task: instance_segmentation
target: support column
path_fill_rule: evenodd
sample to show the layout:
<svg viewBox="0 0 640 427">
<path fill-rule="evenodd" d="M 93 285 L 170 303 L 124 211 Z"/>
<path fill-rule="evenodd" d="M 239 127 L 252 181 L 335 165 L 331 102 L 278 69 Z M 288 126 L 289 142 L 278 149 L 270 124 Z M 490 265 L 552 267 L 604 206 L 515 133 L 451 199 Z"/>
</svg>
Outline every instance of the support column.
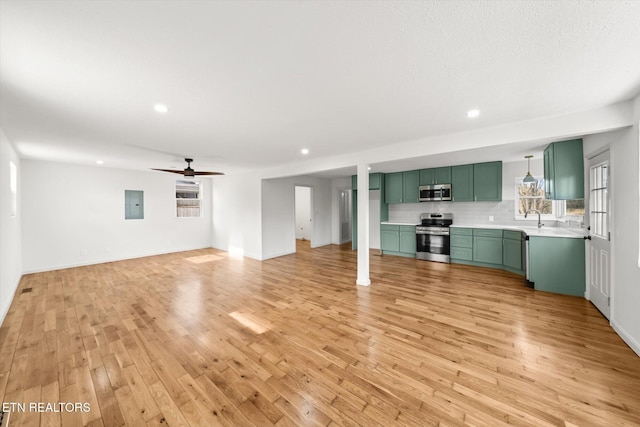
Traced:
<svg viewBox="0 0 640 427">
<path fill-rule="evenodd" d="M 369 271 L 370 273 L 369 258 L 369 173 L 368 164 L 363 163 L 357 165 L 357 186 L 358 190 L 357 207 L 358 243 L 357 256 L 357 276 L 356 285 L 369 286 L 370 282 Z"/>
</svg>

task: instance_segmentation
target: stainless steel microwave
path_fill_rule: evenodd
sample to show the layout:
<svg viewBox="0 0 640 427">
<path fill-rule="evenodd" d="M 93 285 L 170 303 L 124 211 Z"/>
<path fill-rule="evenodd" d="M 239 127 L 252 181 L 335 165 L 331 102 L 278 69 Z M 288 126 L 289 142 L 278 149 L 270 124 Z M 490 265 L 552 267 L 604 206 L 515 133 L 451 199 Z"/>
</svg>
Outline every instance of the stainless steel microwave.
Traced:
<svg viewBox="0 0 640 427">
<path fill-rule="evenodd" d="M 434 185 L 425 185 L 419 187 L 419 202 L 432 201 L 452 201 L 451 184 L 436 184 Z"/>
</svg>

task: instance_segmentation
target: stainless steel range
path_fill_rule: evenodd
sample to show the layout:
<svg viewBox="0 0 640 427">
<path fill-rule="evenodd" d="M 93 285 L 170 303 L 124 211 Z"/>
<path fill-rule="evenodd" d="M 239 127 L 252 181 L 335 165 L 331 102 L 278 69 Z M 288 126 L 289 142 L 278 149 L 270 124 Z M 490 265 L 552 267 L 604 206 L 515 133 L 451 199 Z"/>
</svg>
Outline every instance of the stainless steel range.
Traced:
<svg viewBox="0 0 640 427">
<path fill-rule="evenodd" d="M 449 213 L 424 213 L 420 215 L 421 224 L 416 227 L 416 259 L 435 261 L 449 263 L 450 261 L 450 237 L 449 228 L 453 221 L 453 214 Z"/>
</svg>

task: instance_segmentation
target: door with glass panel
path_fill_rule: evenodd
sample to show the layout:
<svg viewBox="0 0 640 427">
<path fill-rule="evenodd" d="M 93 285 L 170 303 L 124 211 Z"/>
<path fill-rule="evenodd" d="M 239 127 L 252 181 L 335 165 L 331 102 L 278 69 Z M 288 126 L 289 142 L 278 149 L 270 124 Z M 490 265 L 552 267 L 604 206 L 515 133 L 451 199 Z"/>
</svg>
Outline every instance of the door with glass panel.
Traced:
<svg viewBox="0 0 640 427">
<path fill-rule="evenodd" d="M 589 294 L 589 299 L 600 311 L 608 319 L 610 315 L 610 279 L 611 275 L 610 214 L 609 192 L 610 188 L 610 173 L 609 150 L 589 160 L 589 230 L 590 239 L 587 246 L 588 256 L 588 266 L 587 270 Z"/>
</svg>

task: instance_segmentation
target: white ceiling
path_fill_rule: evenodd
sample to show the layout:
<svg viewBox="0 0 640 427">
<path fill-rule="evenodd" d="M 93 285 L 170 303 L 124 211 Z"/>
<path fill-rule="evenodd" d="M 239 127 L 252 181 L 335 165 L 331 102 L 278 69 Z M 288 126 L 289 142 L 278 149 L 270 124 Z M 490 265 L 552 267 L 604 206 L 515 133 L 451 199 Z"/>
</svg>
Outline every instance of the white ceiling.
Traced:
<svg viewBox="0 0 640 427">
<path fill-rule="evenodd" d="M 310 159 L 360 151 L 405 141 L 601 107 L 634 97 L 640 90 L 640 1 L 424 1 L 420 2 L 310 1 L 136 1 L 1 1 L 0 6 L 0 125 L 23 157 L 84 164 L 105 160 L 105 166 L 142 169 L 180 167 L 182 156 L 195 157 L 194 168 L 231 172 L 301 162 L 300 148 L 307 147 Z M 160 101 L 170 107 L 169 113 L 161 116 L 151 108 Z M 477 120 L 467 120 L 465 112 L 478 107 L 482 113 Z"/>
</svg>

